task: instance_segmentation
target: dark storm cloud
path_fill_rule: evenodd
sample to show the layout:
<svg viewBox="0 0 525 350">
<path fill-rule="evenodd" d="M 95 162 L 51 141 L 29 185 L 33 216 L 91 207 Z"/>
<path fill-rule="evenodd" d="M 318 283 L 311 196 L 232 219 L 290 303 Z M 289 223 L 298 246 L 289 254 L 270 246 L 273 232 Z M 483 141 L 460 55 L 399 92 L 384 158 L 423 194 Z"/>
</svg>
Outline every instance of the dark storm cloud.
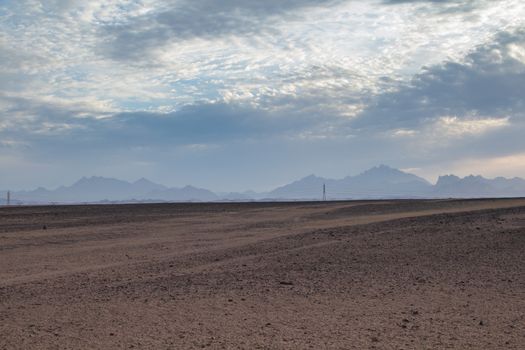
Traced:
<svg viewBox="0 0 525 350">
<path fill-rule="evenodd" d="M 28 147 L 37 152 L 47 152 L 51 150 L 60 153 L 91 151 L 97 149 L 108 151 L 130 147 L 172 147 L 195 144 L 218 144 L 239 141 L 270 139 L 297 133 L 310 128 L 318 122 L 317 118 L 300 115 L 271 115 L 263 111 L 227 104 L 204 104 L 187 106 L 178 111 L 170 113 L 150 113 L 146 112 L 120 113 L 108 118 L 98 119 L 91 117 L 77 117 L 81 114 L 86 115 L 90 112 L 51 105 L 34 105 L 30 107 L 26 101 L 12 100 L 15 105 L 10 111 L 11 114 L 18 113 L 31 117 L 25 119 L 19 118 L 4 130 L 0 130 L 0 138 L 24 141 Z"/>
<path fill-rule="evenodd" d="M 383 3 L 388 5 L 405 4 L 425 4 L 425 3 L 434 5 L 439 4 L 453 5 L 452 9 L 461 10 L 470 10 L 474 9 L 486 1 L 484 0 L 425 0 L 383 0 Z M 502 1 L 500 0 L 491 0 L 494 1 Z"/>
<path fill-rule="evenodd" d="M 471 52 L 462 63 L 446 62 L 440 65 L 425 68 L 422 73 L 414 77 L 408 85 L 401 87 L 394 92 L 382 94 L 376 97 L 374 102 L 361 114 L 354 124 L 355 127 L 386 130 L 400 128 L 418 128 L 440 116 L 454 116 L 461 117 L 475 115 L 493 117 L 509 116 L 515 119 L 522 117 L 525 105 L 525 63 L 514 54 L 512 45 L 525 45 L 525 30 L 513 34 L 509 33 L 500 34 L 494 43 L 480 47 Z"/>
<path fill-rule="evenodd" d="M 388 4 L 394 4 L 415 3 L 471 3 L 474 1 L 470 0 L 465 1 L 449 0 L 383 0 L 383 3 Z"/>
<path fill-rule="evenodd" d="M 270 33 L 274 32 L 271 25 L 265 25 L 267 20 L 272 17 L 279 16 L 304 8 L 316 6 L 328 6 L 345 0 L 267 0 L 263 1 L 255 0 L 226 0 L 222 1 L 210 0 L 185 0 L 187 1 L 172 2 L 171 6 L 163 11 L 134 18 L 126 24 L 108 25 L 103 28 L 102 33 L 106 39 L 103 49 L 105 53 L 116 59 L 136 59 L 148 54 L 149 50 L 163 45 L 170 42 L 174 42 L 196 38 L 214 38 L 232 34 L 237 35 L 252 35 L 264 31 Z"/>
<path fill-rule="evenodd" d="M 426 4 L 431 5 L 422 10 L 417 11 L 423 13 L 432 12 L 436 12 L 441 15 L 454 14 L 467 14 L 472 12 L 486 4 L 488 0 L 418 0 L 383 0 L 383 3 L 387 5 L 412 4 L 419 4 L 423 5 Z M 493 2 L 502 1 L 504 0 L 489 0 Z"/>
<path fill-rule="evenodd" d="M 115 138 L 110 135 L 117 135 L 123 143 L 135 139 L 146 145 L 156 143 L 165 144 L 210 143 L 258 138 L 270 137 L 291 131 L 300 130 L 310 125 L 314 120 L 307 118 L 299 118 L 291 116 L 283 116 L 269 115 L 263 111 L 227 104 L 201 104 L 186 107 L 178 111 L 166 114 L 136 112 L 138 113 L 122 113 L 104 121 L 98 128 L 102 129 L 104 134 L 114 142 Z"/>
</svg>

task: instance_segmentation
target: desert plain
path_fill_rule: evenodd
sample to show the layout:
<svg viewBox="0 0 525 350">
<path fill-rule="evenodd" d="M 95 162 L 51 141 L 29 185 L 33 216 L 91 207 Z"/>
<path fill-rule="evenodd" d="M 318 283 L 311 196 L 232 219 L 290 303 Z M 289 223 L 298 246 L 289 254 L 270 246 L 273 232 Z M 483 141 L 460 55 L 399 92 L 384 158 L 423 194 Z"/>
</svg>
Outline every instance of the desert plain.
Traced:
<svg viewBox="0 0 525 350">
<path fill-rule="evenodd" d="M 525 349 L 525 199 L 485 199 L 481 200 L 416 200 L 268 203 L 157 204 L 18 207 L 0 208 L 0 349 Z"/>
</svg>

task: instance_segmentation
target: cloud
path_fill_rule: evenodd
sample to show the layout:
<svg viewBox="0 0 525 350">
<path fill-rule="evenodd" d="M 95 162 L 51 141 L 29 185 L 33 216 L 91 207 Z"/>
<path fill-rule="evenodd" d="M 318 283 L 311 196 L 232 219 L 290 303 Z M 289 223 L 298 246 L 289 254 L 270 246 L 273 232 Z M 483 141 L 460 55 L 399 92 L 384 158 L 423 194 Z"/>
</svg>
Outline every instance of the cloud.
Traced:
<svg viewBox="0 0 525 350">
<path fill-rule="evenodd" d="M 448 57 L 454 62 L 474 45 L 484 42 L 496 31 L 520 20 L 520 2 L 513 1 L 480 9 L 478 20 L 466 23 L 462 16 L 447 16 L 431 13 L 427 16 L 414 16 L 420 6 L 407 4 L 394 11 L 380 1 L 269 1 L 170 1 L 150 0 L 122 1 L 24 1 L 10 3 L 8 16 L 1 20 L 0 58 L 6 58 L 0 70 L 0 87 L 12 95 L 35 100 L 51 97 L 79 101 L 84 98 L 118 111 L 174 111 L 185 105 L 206 102 L 247 103 L 256 108 L 283 110 L 287 105 L 291 111 L 300 108 L 311 113 L 328 110 L 349 116 L 355 115 L 368 101 L 369 97 L 393 88 L 419 70 L 423 64 L 433 65 Z M 253 22 L 257 29 L 247 35 L 236 21 L 220 24 L 216 33 L 199 35 L 199 30 L 207 30 L 197 19 L 216 16 L 219 23 L 222 15 Z M 179 17 L 184 11 L 196 14 L 175 20 L 162 20 L 162 15 Z M 186 30 L 190 33 L 181 37 L 176 33 Z"/>
<path fill-rule="evenodd" d="M 402 4 L 409 5 L 417 4 L 428 5 L 421 11 L 432 12 L 436 12 L 442 14 L 460 14 L 462 13 L 467 14 L 487 4 L 488 0 L 459 0 L 461 1 L 453 0 L 383 0 L 383 3 L 389 5 L 398 5 Z M 492 2 L 503 1 L 505 0 L 491 0 Z"/>
<path fill-rule="evenodd" d="M 400 4 L 416 4 L 420 3 L 441 4 L 455 4 L 461 6 L 465 6 L 473 4 L 476 1 L 472 0 L 464 0 L 460 1 L 456 0 L 383 0 L 384 5 L 385 4 L 393 4 L 391 5 Z M 483 0 L 478 0 L 477 3 L 483 2 Z"/>
<path fill-rule="evenodd" d="M 146 146 L 151 145 L 188 145 L 230 142 L 234 141 L 272 138 L 292 132 L 298 132 L 303 129 L 311 127 L 316 119 L 301 116 L 268 114 L 263 111 L 236 105 L 219 104 L 201 104 L 187 106 L 175 112 L 163 114 L 138 112 L 134 113 L 122 113 L 98 122 L 93 126 L 97 128 L 96 135 L 100 132 L 112 142 L 132 143 Z"/>
<path fill-rule="evenodd" d="M 166 113 L 138 112 L 117 113 L 100 117 L 96 111 L 78 108 L 74 109 L 70 105 L 36 104 L 29 108 L 25 100 L 14 100 L 14 105 L 10 110 L 11 115 L 20 113 L 16 118 L 4 119 L 0 127 L 0 137 L 10 138 L 8 145 L 15 146 L 23 142 L 25 148 L 32 149 L 34 153 L 45 153 L 52 152 L 63 153 L 69 151 L 81 152 L 85 150 L 102 149 L 109 152 L 119 149 L 134 148 L 166 148 L 189 147 L 193 149 L 205 149 L 207 145 L 265 140 L 290 137 L 312 128 L 322 120 L 315 116 L 306 116 L 302 114 L 270 114 L 264 111 L 237 105 L 231 105 L 222 103 L 189 105 L 175 112 Z"/>
<path fill-rule="evenodd" d="M 173 43 L 197 38 L 208 39 L 223 37 L 228 35 L 243 36 L 251 36 L 264 34 L 277 34 L 272 25 L 282 16 L 290 12 L 294 14 L 303 9 L 310 7 L 330 6 L 343 0 L 291 0 L 287 1 L 275 0 L 227 0 L 223 1 L 207 0 L 183 0 L 172 3 L 168 2 L 157 11 L 129 19 L 126 23 L 115 23 L 104 26 L 101 31 L 106 43 L 102 49 L 114 59 L 139 59 L 149 54 L 151 50 L 161 47 L 168 43 Z"/>
<path fill-rule="evenodd" d="M 504 118 L 487 118 L 461 119 L 457 117 L 440 117 L 435 125 L 432 126 L 441 137 L 443 135 L 456 138 L 471 135 L 479 135 L 501 128 L 506 127 L 510 125 L 508 117 Z"/>
<path fill-rule="evenodd" d="M 518 53 L 525 44 L 525 31 L 518 31 L 514 33 L 500 33 L 494 43 L 480 46 L 467 55 L 462 62 L 449 62 L 425 68 L 423 72 L 417 75 L 407 84 L 401 86 L 394 91 L 378 95 L 373 102 L 359 117 L 353 126 L 378 130 L 411 129 L 418 128 L 444 118 L 452 117 L 456 124 L 461 123 L 461 118 L 466 118 L 473 122 L 478 116 L 481 123 L 484 117 L 500 119 L 509 117 L 511 122 L 524 117 L 525 95 L 521 92 L 525 91 L 525 65 Z"/>
</svg>

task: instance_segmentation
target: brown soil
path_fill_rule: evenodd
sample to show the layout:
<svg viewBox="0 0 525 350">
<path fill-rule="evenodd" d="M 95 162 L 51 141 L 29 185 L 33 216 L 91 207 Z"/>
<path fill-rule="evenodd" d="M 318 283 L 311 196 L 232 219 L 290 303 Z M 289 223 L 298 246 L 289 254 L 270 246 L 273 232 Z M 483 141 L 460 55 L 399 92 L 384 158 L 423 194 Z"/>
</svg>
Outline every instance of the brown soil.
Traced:
<svg viewBox="0 0 525 350">
<path fill-rule="evenodd" d="M 318 203 L 277 203 L 16 207 L 0 209 L 0 349 L 353 349 L 525 349 L 525 200 L 377 201 Z"/>
</svg>

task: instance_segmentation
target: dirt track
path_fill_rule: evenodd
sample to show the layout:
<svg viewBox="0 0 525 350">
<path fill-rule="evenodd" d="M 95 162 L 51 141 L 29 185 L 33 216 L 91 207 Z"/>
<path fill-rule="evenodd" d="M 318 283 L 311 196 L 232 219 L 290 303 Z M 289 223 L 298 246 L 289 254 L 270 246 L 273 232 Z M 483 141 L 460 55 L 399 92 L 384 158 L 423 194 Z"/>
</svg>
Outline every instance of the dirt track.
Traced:
<svg viewBox="0 0 525 350">
<path fill-rule="evenodd" d="M 471 200 L 467 201 L 393 201 L 363 202 L 92 206 L 0 208 L 0 349 L 325 349 L 525 349 L 525 200 Z"/>
</svg>

